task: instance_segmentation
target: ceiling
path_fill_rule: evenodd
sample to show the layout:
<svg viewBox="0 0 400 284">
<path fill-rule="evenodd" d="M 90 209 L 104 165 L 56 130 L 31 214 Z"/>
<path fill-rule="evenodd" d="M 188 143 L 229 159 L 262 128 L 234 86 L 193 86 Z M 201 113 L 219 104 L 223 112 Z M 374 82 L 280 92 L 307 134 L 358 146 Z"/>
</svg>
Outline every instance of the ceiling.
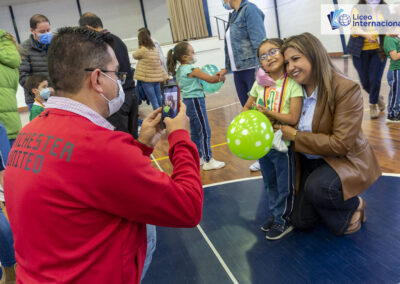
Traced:
<svg viewBox="0 0 400 284">
<path fill-rule="evenodd" d="M 0 6 L 13 6 L 23 4 L 30 3 L 41 2 L 44 0 L 0 0 Z"/>
</svg>

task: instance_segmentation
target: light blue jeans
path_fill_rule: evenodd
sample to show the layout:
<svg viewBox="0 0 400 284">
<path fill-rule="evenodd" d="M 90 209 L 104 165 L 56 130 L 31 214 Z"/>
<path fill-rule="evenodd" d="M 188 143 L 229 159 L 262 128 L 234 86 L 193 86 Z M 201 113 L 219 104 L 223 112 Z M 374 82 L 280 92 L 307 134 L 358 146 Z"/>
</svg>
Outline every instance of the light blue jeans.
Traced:
<svg viewBox="0 0 400 284">
<path fill-rule="evenodd" d="M 12 266 L 16 263 L 13 244 L 13 238 L 11 229 L 9 223 L 2 210 L 0 210 L 0 257 L 1 265 L 4 267 L 8 267 Z"/>
<path fill-rule="evenodd" d="M 141 280 L 144 278 L 151 263 L 153 254 L 156 248 L 156 226 L 147 224 L 146 226 L 147 234 L 147 251 L 144 265 L 142 273 Z"/>
<path fill-rule="evenodd" d="M 161 92 L 160 82 L 143 82 L 142 80 L 141 84 L 147 98 L 150 102 L 152 104 L 153 110 L 157 109 L 158 108 L 162 105 Z"/>
</svg>

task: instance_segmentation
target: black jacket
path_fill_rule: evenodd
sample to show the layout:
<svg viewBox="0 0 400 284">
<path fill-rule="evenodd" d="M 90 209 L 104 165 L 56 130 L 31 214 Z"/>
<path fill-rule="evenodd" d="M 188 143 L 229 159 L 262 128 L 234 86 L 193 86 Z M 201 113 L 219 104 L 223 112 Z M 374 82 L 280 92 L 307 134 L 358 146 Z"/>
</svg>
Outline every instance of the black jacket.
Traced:
<svg viewBox="0 0 400 284">
<path fill-rule="evenodd" d="M 22 61 L 19 70 L 20 75 L 19 80 L 20 86 L 24 87 L 25 99 L 26 104 L 35 102 L 34 101 L 33 97 L 29 95 L 29 93 L 25 86 L 27 78 L 33 75 L 42 75 L 48 78 L 47 53 L 47 49 L 43 49 L 38 46 L 32 35 L 26 40 L 22 43 L 22 51 L 20 52 Z"/>
</svg>

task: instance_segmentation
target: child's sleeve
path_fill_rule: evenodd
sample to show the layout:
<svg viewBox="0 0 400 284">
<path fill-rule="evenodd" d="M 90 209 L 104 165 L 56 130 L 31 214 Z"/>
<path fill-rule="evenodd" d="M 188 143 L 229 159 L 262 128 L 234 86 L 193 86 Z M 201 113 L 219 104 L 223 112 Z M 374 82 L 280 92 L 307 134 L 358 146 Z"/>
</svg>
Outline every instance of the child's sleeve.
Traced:
<svg viewBox="0 0 400 284">
<path fill-rule="evenodd" d="M 302 86 L 293 80 L 291 80 L 292 82 L 290 90 L 290 98 L 299 97 L 303 97 L 303 91 Z"/>
<path fill-rule="evenodd" d="M 395 50 L 397 51 L 395 40 L 395 39 L 389 36 L 385 36 L 384 43 L 384 50 L 388 55 L 388 57 L 390 57 L 389 53 L 391 52 L 389 51 Z"/>
<path fill-rule="evenodd" d="M 258 92 L 259 86 L 257 82 L 255 81 L 249 93 L 250 96 L 256 98 L 258 97 Z"/>
</svg>

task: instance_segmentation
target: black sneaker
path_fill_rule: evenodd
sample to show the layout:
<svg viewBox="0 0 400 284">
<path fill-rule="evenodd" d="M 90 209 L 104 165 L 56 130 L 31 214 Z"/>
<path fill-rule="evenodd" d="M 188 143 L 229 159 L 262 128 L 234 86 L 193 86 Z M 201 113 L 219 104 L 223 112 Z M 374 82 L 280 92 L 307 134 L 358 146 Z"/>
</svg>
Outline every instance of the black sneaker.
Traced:
<svg viewBox="0 0 400 284">
<path fill-rule="evenodd" d="M 400 115 L 396 116 L 398 117 L 391 116 L 387 116 L 386 122 L 389 123 L 400 123 Z"/>
<path fill-rule="evenodd" d="M 274 222 L 270 229 L 266 234 L 266 239 L 271 240 L 276 240 L 281 238 L 292 231 L 293 230 L 293 226 L 291 225 L 280 225 Z"/>
<path fill-rule="evenodd" d="M 268 232 L 272 226 L 274 222 L 274 218 L 275 217 L 271 216 L 266 223 L 261 226 L 260 229 L 265 232 Z"/>
</svg>

